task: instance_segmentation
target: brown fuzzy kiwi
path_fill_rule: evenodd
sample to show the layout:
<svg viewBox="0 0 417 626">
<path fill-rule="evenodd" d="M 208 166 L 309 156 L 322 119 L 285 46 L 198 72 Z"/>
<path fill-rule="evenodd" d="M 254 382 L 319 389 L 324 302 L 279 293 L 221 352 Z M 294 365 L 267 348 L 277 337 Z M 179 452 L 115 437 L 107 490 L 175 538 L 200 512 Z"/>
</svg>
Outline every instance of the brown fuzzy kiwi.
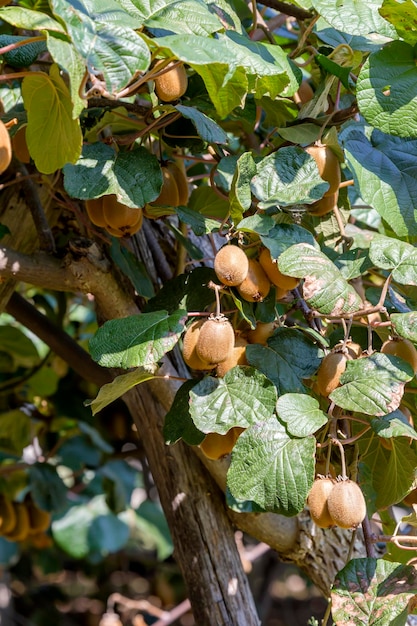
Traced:
<svg viewBox="0 0 417 626">
<path fill-rule="evenodd" d="M 406 339 L 389 339 L 383 343 L 381 348 L 381 352 L 388 355 L 396 356 L 402 359 L 410 364 L 413 369 L 415 374 L 417 373 L 417 351 L 414 345 L 410 340 Z"/>
<path fill-rule="evenodd" d="M 30 163 L 31 159 L 26 140 L 26 125 L 22 125 L 16 132 L 11 139 L 13 153 L 20 162 L 25 163 Z"/>
<path fill-rule="evenodd" d="M 178 206 L 187 205 L 189 197 L 189 187 L 188 182 L 185 171 L 184 164 L 182 163 L 179 165 L 173 162 L 169 162 L 167 166 L 173 177 L 177 186 L 178 194 Z"/>
<path fill-rule="evenodd" d="M 32 535 L 36 535 L 45 531 L 49 528 L 51 520 L 51 514 L 48 512 L 40 508 L 33 502 L 32 498 L 28 497 L 25 501 L 29 517 L 29 521 L 30 525 L 29 534 Z"/>
<path fill-rule="evenodd" d="M 329 495 L 333 489 L 335 482 L 332 478 L 326 477 L 321 477 L 315 479 L 307 499 L 307 503 L 309 507 L 311 517 L 315 524 L 321 528 L 328 528 L 335 525 L 328 509 L 327 502 Z"/>
<path fill-rule="evenodd" d="M 4 123 L 0 120 L 0 175 L 7 169 L 10 164 L 12 156 L 12 148 L 10 135 Z"/>
<path fill-rule="evenodd" d="M 86 200 L 85 205 L 88 216 L 91 222 L 95 225 L 99 227 L 106 227 L 106 221 L 103 212 L 103 196 L 98 198 Z"/>
<path fill-rule="evenodd" d="M 235 336 L 233 327 L 226 317 L 222 315 L 210 317 L 202 324 L 196 346 L 196 352 L 201 360 L 211 364 L 217 364 L 226 360 L 231 354 L 234 346 Z"/>
<path fill-rule="evenodd" d="M 335 389 L 339 386 L 340 379 L 346 368 L 347 358 L 342 352 L 332 352 L 324 357 L 317 373 L 317 388 L 321 396 L 327 397 Z"/>
<path fill-rule="evenodd" d="M 321 178 L 329 183 L 329 188 L 324 195 L 327 196 L 338 192 L 341 181 L 341 175 L 339 161 L 336 155 L 328 146 L 318 143 L 317 143 L 305 148 L 305 151 L 313 157 L 316 162 Z"/>
<path fill-rule="evenodd" d="M 293 97 L 294 101 L 297 105 L 306 103 L 310 101 L 314 96 L 314 92 L 308 80 L 303 80 L 300 85 L 297 91 Z"/>
<path fill-rule="evenodd" d="M 156 200 L 152 201 L 149 205 L 165 205 L 175 207 L 179 205 L 179 195 L 178 186 L 176 182 L 175 177 L 171 170 L 166 166 L 162 166 L 161 169 L 163 181 L 160 193 Z"/>
<path fill-rule="evenodd" d="M 112 235 L 119 238 L 124 237 L 129 237 L 133 235 L 141 229 L 143 221 L 143 210 L 140 208 L 136 209 L 131 209 L 137 212 L 137 220 L 128 226 L 126 226 L 119 228 L 114 228 L 106 224 L 106 230 Z"/>
<path fill-rule="evenodd" d="M 238 438 L 244 429 L 239 427 L 233 427 L 224 435 L 216 433 L 208 433 L 203 441 L 200 445 L 200 448 L 206 457 L 212 460 L 217 460 L 230 453 L 232 450 Z"/>
<path fill-rule="evenodd" d="M 243 337 L 238 337 L 235 342 L 231 355 L 224 361 L 218 364 L 216 368 L 216 373 L 218 377 L 223 377 L 229 370 L 238 365 L 248 365 L 248 362 L 246 358 L 246 347 L 248 343 Z"/>
<path fill-rule="evenodd" d="M 310 205 L 306 205 L 308 213 L 317 217 L 320 217 L 332 212 L 335 207 L 337 207 L 338 197 L 338 192 L 336 192 L 328 195 L 324 195 L 321 199 L 314 203 Z"/>
<path fill-rule="evenodd" d="M 247 336 L 248 342 L 252 344 L 257 343 L 262 345 L 266 345 L 268 340 L 274 333 L 277 327 L 277 323 L 275 322 L 264 323 L 257 321 L 256 328 L 247 332 Z"/>
<path fill-rule="evenodd" d="M 276 286 L 287 291 L 288 291 L 296 288 L 300 281 L 298 278 L 292 277 L 284 274 L 279 270 L 277 262 L 272 259 L 270 252 L 267 248 L 264 248 L 259 255 L 259 262 L 271 282 Z"/>
<path fill-rule="evenodd" d="M 327 503 L 329 513 L 335 524 L 342 528 L 356 528 L 364 519 L 366 515 L 366 503 L 362 491 L 356 482 L 347 479 L 338 481 L 335 483 L 333 488 L 328 496 Z"/>
<path fill-rule="evenodd" d="M 202 360 L 198 355 L 196 351 L 196 346 L 200 333 L 201 328 L 206 319 L 196 319 L 188 327 L 183 338 L 183 358 L 185 362 L 191 369 L 200 370 L 207 370 L 215 368 L 215 364 L 210 364 Z"/>
<path fill-rule="evenodd" d="M 348 353 L 348 357 L 352 359 L 356 359 L 361 357 L 362 353 L 362 347 L 357 343 L 352 341 L 348 341 L 346 344 L 346 348 Z"/>
<path fill-rule="evenodd" d="M 188 79 L 186 71 L 182 63 L 173 64 L 177 62 L 171 62 L 167 67 L 171 69 L 154 79 L 155 88 L 155 92 L 158 98 L 163 102 L 170 102 L 178 100 L 187 90 L 188 83 Z M 155 71 L 161 63 L 161 61 L 154 66 Z"/>
<path fill-rule="evenodd" d="M 13 504 L 16 516 L 16 522 L 14 528 L 8 532 L 2 534 L 10 541 L 14 541 L 18 542 L 23 541 L 28 537 L 30 529 L 29 514 L 26 505 L 23 503 L 19 503 L 15 502 Z"/>
<path fill-rule="evenodd" d="M 236 286 L 241 284 L 247 276 L 249 268 L 249 262 L 248 258 L 242 249 L 233 245 L 225 245 L 217 251 L 214 261 L 214 269 L 218 278 L 224 285 L 231 286 Z"/>
<path fill-rule="evenodd" d="M 237 287 L 238 292 L 243 299 L 249 302 L 261 302 L 268 294 L 270 290 L 271 284 L 260 263 L 254 259 L 249 259 L 249 264 L 248 273 L 245 279 Z"/>
<path fill-rule="evenodd" d="M 16 515 L 14 507 L 12 502 L 7 496 L 3 495 L 0 498 L 0 535 L 12 531 L 16 524 Z"/>
<path fill-rule="evenodd" d="M 106 222 L 106 227 L 108 226 L 112 228 L 121 230 L 137 224 L 141 211 L 139 208 L 132 208 L 118 201 L 116 195 L 112 194 L 103 196 L 103 215 Z"/>
</svg>

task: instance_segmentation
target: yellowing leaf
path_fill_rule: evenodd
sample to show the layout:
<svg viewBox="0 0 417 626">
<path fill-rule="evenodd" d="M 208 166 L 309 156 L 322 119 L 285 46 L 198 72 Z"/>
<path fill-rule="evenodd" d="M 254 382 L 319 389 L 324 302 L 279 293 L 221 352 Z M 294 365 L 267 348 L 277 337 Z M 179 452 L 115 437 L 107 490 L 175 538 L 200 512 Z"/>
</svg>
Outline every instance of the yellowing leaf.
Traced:
<svg viewBox="0 0 417 626">
<path fill-rule="evenodd" d="M 27 112 L 28 122 L 26 133 L 28 148 L 37 168 L 41 173 L 50 174 L 63 167 L 66 163 L 77 161 L 81 153 L 82 143 L 82 135 L 78 119 L 72 119 L 72 104 L 69 90 L 60 75 L 58 65 L 52 65 L 50 74 L 36 73 L 25 77 L 22 84 L 22 91 L 25 108 Z"/>
</svg>

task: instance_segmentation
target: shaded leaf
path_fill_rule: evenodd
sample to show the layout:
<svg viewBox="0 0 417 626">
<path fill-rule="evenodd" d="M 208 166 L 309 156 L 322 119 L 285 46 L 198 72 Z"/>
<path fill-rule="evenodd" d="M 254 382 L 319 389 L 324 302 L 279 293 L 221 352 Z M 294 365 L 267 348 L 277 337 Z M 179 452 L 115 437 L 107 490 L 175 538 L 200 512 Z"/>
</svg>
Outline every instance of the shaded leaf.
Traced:
<svg viewBox="0 0 417 626">
<path fill-rule="evenodd" d="M 227 485 L 233 497 L 239 500 L 251 500 L 262 509 L 288 516 L 296 515 L 303 509 L 314 478 L 314 459 L 316 443 L 314 437 L 291 439 L 280 422 L 273 417 L 262 423 L 256 423 L 241 434 L 233 449 L 230 467 L 227 476 Z"/>
<path fill-rule="evenodd" d="M 212 219 L 204 217 L 201 213 L 196 212 L 194 209 L 187 207 L 176 207 L 175 211 L 181 221 L 190 225 L 193 231 L 198 237 L 209 233 L 218 231 L 220 227 L 220 223 Z"/>
<path fill-rule="evenodd" d="M 376 267 L 392 271 L 392 277 L 397 283 L 417 286 L 417 250 L 413 245 L 388 237 L 381 235 L 374 235 L 370 243 L 369 254 L 371 260 Z"/>
<path fill-rule="evenodd" d="M 182 105 L 176 105 L 175 108 L 186 118 L 192 121 L 198 133 L 203 140 L 209 143 L 213 143 L 224 144 L 228 143 L 228 138 L 226 132 L 213 120 L 196 108 Z"/>
<path fill-rule="evenodd" d="M 288 393 L 278 397 L 277 408 L 277 412 L 280 419 L 286 426 L 288 433 L 296 437 L 305 437 L 314 433 L 325 424 L 328 422 L 328 415 L 319 409 L 319 402 L 314 398 L 304 394 Z"/>
<path fill-rule="evenodd" d="M 40 508 L 46 511 L 57 512 L 63 509 L 66 505 L 66 501 L 67 489 L 63 481 L 57 472 L 56 468 L 46 463 L 35 463 L 29 467 L 28 471 L 29 477 L 30 492 L 34 502 Z"/>
<path fill-rule="evenodd" d="M 179 439 L 183 439 L 188 445 L 199 445 L 203 440 L 206 435 L 196 428 L 190 414 L 190 390 L 200 381 L 193 379 L 185 382 L 178 390 L 175 396 L 171 407 L 165 417 L 163 432 L 165 442 L 170 445 L 176 443 Z"/>
<path fill-rule="evenodd" d="M 154 374 L 138 369 L 137 369 L 131 372 L 117 376 L 113 381 L 102 386 L 99 391 L 95 399 L 86 401 L 85 406 L 91 406 L 93 415 L 96 414 L 132 388 L 138 384 L 154 378 Z"/>
<path fill-rule="evenodd" d="M 398 437 L 402 436 L 408 438 L 417 439 L 417 434 L 415 430 L 408 422 L 406 416 L 398 409 L 391 413 L 371 420 L 371 426 L 373 431 L 379 436 L 385 438 Z"/>
<path fill-rule="evenodd" d="M 150 298 L 154 296 L 154 290 L 152 282 L 147 274 L 145 265 L 126 247 L 121 245 L 119 239 L 113 237 L 110 252 L 113 260 L 120 269 L 129 279 L 135 288 L 137 293 L 144 298 Z"/>
<path fill-rule="evenodd" d="M 266 234 L 260 233 L 262 242 L 270 251 L 273 259 L 278 259 L 283 252 L 293 245 L 300 243 L 306 243 L 315 246 L 317 245 L 312 234 L 304 228 L 296 224 L 276 224 Z"/>
<path fill-rule="evenodd" d="M 412 0 L 384 0 L 379 10 L 379 12 L 382 17 L 393 25 L 399 37 L 412 45 L 417 44 L 417 8 L 415 2 Z"/>
<path fill-rule="evenodd" d="M 239 222 L 242 218 L 243 214 L 250 208 L 252 200 L 250 183 L 256 172 L 256 166 L 251 153 L 245 152 L 240 156 L 236 162 L 236 166 L 232 181 L 231 188 L 229 195 L 231 217 L 234 223 Z"/>
</svg>

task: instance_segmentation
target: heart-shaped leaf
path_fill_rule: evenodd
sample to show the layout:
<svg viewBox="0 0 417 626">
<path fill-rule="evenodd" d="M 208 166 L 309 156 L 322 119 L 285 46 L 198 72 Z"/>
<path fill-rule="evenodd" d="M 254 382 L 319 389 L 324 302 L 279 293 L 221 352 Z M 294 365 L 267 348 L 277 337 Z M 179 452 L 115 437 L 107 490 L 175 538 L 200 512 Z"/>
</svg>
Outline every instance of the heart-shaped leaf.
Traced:
<svg viewBox="0 0 417 626">
<path fill-rule="evenodd" d="M 305 437 L 314 433 L 328 422 L 328 415 L 321 410 L 319 406 L 319 402 L 313 397 L 303 394 L 288 393 L 279 397 L 277 404 L 277 412 L 279 417 L 286 427 L 289 434 L 298 437 Z"/>
<path fill-rule="evenodd" d="M 396 239 L 380 235 L 375 235 L 372 239 L 370 244 L 369 253 L 370 258 L 376 267 L 392 271 L 392 279 L 401 284 L 417 286 L 417 250 L 413 245 L 400 241 Z"/>
</svg>

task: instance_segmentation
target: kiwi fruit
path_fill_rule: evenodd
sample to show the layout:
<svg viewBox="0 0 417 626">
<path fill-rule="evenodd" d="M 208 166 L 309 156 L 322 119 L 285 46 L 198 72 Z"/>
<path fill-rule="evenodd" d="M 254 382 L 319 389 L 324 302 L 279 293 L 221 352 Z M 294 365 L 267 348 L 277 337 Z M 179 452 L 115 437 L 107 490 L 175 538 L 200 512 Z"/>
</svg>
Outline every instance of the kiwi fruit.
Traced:
<svg viewBox="0 0 417 626">
<path fill-rule="evenodd" d="M 300 280 L 296 278 L 283 274 L 279 270 L 277 262 L 272 259 L 270 252 L 267 248 L 264 248 L 259 255 L 259 262 L 270 281 L 272 283 L 276 286 L 287 291 L 294 289 L 299 284 Z"/>
<path fill-rule="evenodd" d="M 140 230 L 143 222 L 143 210 L 139 208 L 137 209 L 131 209 L 137 212 L 138 216 L 136 221 L 128 226 L 123 227 L 119 228 L 114 228 L 106 224 L 106 230 L 112 235 L 119 238 L 124 237 L 129 237 L 133 235 Z"/>
<path fill-rule="evenodd" d="M 49 512 L 39 508 L 33 501 L 29 496 L 25 501 L 29 517 L 29 521 L 30 525 L 29 534 L 32 535 L 36 535 L 45 531 L 49 528 L 51 520 L 51 516 Z"/>
<path fill-rule="evenodd" d="M 317 388 L 320 394 L 325 397 L 329 396 L 331 392 L 339 386 L 340 379 L 346 368 L 347 358 L 342 352 L 332 352 L 324 357 L 317 372 Z"/>
<path fill-rule="evenodd" d="M 260 263 L 255 259 L 249 259 L 248 272 L 246 277 L 237 287 L 239 295 L 245 300 L 249 302 L 261 302 L 268 294 L 270 290 L 271 284 Z"/>
<path fill-rule="evenodd" d="M 103 212 L 103 195 L 102 197 L 87 200 L 85 203 L 86 210 L 89 218 L 91 222 L 95 225 L 99 227 L 106 227 L 106 221 Z"/>
<path fill-rule="evenodd" d="M 314 216 L 319 217 L 323 216 L 333 211 L 334 208 L 337 207 L 338 197 L 338 192 L 336 192 L 328 195 L 324 195 L 319 201 L 315 202 L 310 205 L 306 205 L 308 213 Z"/>
<path fill-rule="evenodd" d="M 0 120 L 0 175 L 9 167 L 12 157 L 12 148 L 10 136 L 8 131 L 4 123 Z"/>
<path fill-rule="evenodd" d="M 212 460 L 217 460 L 230 453 L 232 450 L 238 438 L 244 429 L 239 427 L 233 427 L 224 435 L 216 433 L 208 433 L 203 441 L 200 445 L 200 448 L 206 457 Z"/>
<path fill-rule="evenodd" d="M 175 181 L 177 187 L 178 195 L 178 206 L 187 205 L 189 197 L 189 188 L 188 181 L 186 176 L 185 169 L 183 162 L 179 164 L 172 162 L 168 162 L 167 168 L 171 173 Z"/>
<path fill-rule="evenodd" d="M 304 104 L 310 101 L 314 96 L 314 91 L 311 86 L 308 80 L 303 80 L 300 85 L 297 91 L 293 97 L 295 103 L 299 105 L 300 104 Z"/>
<path fill-rule="evenodd" d="M 274 333 L 277 327 L 277 322 L 269 322 L 265 323 L 258 321 L 255 329 L 247 331 L 247 338 L 248 342 L 252 344 L 257 343 L 257 344 L 266 345 L 268 340 Z"/>
<path fill-rule="evenodd" d="M 248 365 L 248 362 L 246 358 L 246 347 L 248 343 L 243 337 L 239 337 L 235 340 L 235 344 L 233 348 L 230 356 L 224 361 L 218 364 L 216 368 L 216 373 L 218 377 L 223 377 L 229 370 L 238 365 Z"/>
<path fill-rule="evenodd" d="M 171 68 L 163 74 L 154 79 L 155 88 L 155 92 L 159 100 L 163 102 L 172 102 L 177 100 L 183 96 L 187 89 L 188 83 L 188 79 L 186 71 L 182 63 L 172 62 L 166 67 Z M 158 61 L 154 66 L 154 70 L 157 70 L 162 61 Z"/>
<path fill-rule="evenodd" d="M 202 361 L 212 364 L 218 364 L 224 361 L 231 356 L 235 341 L 235 336 L 233 326 L 224 315 L 210 317 L 204 321 L 200 329 L 199 337 L 196 344 L 196 353 Z"/>
<path fill-rule="evenodd" d="M 12 501 L 6 496 L 2 495 L 0 498 L 0 534 L 2 535 L 11 531 L 15 527 L 16 523 L 16 515 L 14 507 Z"/>
<path fill-rule="evenodd" d="M 335 524 L 340 527 L 345 529 L 358 527 L 366 516 L 366 503 L 362 491 L 356 482 L 348 479 L 344 480 L 342 479 L 334 484 L 333 488 L 329 494 L 327 500 L 328 511 Z"/>
<path fill-rule="evenodd" d="M 143 219 L 143 213 L 141 208 L 131 208 L 118 201 L 115 194 L 103 196 L 103 215 L 105 222 L 105 229 L 111 234 L 117 237 L 130 236 L 139 230 L 142 225 Z"/>
<path fill-rule="evenodd" d="M 214 269 L 217 276 L 221 283 L 228 286 L 236 286 L 241 284 L 247 276 L 249 268 L 249 262 L 248 258 L 241 248 L 234 245 L 225 245 L 217 251 L 214 261 Z"/>
<path fill-rule="evenodd" d="M 174 175 L 171 169 L 166 166 L 161 167 L 163 181 L 159 196 L 155 200 L 150 203 L 150 205 L 165 205 L 175 207 L 179 205 L 179 195 L 178 186 Z"/>
<path fill-rule="evenodd" d="M 417 351 L 414 345 L 410 340 L 406 339 L 390 339 L 384 342 L 381 348 L 381 352 L 385 354 L 395 356 L 401 358 L 405 361 L 411 365 L 415 374 L 417 373 Z"/>
<path fill-rule="evenodd" d="M 307 499 L 307 503 L 309 507 L 311 517 L 315 524 L 321 528 L 328 528 L 335 525 L 328 509 L 327 503 L 329 495 L 334 488 L 335 482 L 332 478 L 325 477 L 321 477 L 315 479 Z"/>
<path fill-rule="evenodd" d="M 324 195 L 327 196 L 337 193 L 341 182 L 341 175 L 339 161 L 336 155 L 328 146 L 318 143 L 316 143 L 304 149 L 309 155 L 313 157 L 316 162 L 321 178 L 329 183 L 329 188 Z"/>
<path fill-rule="evenodd" d="M 417 488 L 413 488 L 403 499 L 403 503 L 407 506 L 411 506 L 410 507 L 414 504 L 417 504 Z"/>
<path fill-rule="evenodd" d="M 206 320 L 204 319 L 196 319 L 188 327 L 183 338 L 183 357 L 184 361 L 191 369 L 200 370 L 206 370 L 213 369 L 216 364 L 210 364 L 201 359 L 196 352 L 196 345 L 200 335 L 200 331 L 203 324 Z"/>
<path fill-rule="evenodd" d="M 21 162 L 26 164 L 30 162 L 31 159 L 26 140 L 26 125 L 22 125 L 16 132 L 11 139 L 12 150 L 17 159 Z"/>
<path fill-rule="evenodd" d="M 355 342 L 351 341 L 347 341 L 345 345 L 348 353 L 348 357 L 349 357 L 353 360 L 361 357 L 362 353 L 362 349 L 361 345 Z"/>
<path fill-rule="evenodd" d="M 10 541 L 14 541 L 18 542 L 23 541 L 28 537 L 30 529 L 29 514 L 26 505 L 23 503 L 13 503 L 16 517 L 16 522 L 14 527 L 9 531 L 2 534 Z"/>
</svg>

